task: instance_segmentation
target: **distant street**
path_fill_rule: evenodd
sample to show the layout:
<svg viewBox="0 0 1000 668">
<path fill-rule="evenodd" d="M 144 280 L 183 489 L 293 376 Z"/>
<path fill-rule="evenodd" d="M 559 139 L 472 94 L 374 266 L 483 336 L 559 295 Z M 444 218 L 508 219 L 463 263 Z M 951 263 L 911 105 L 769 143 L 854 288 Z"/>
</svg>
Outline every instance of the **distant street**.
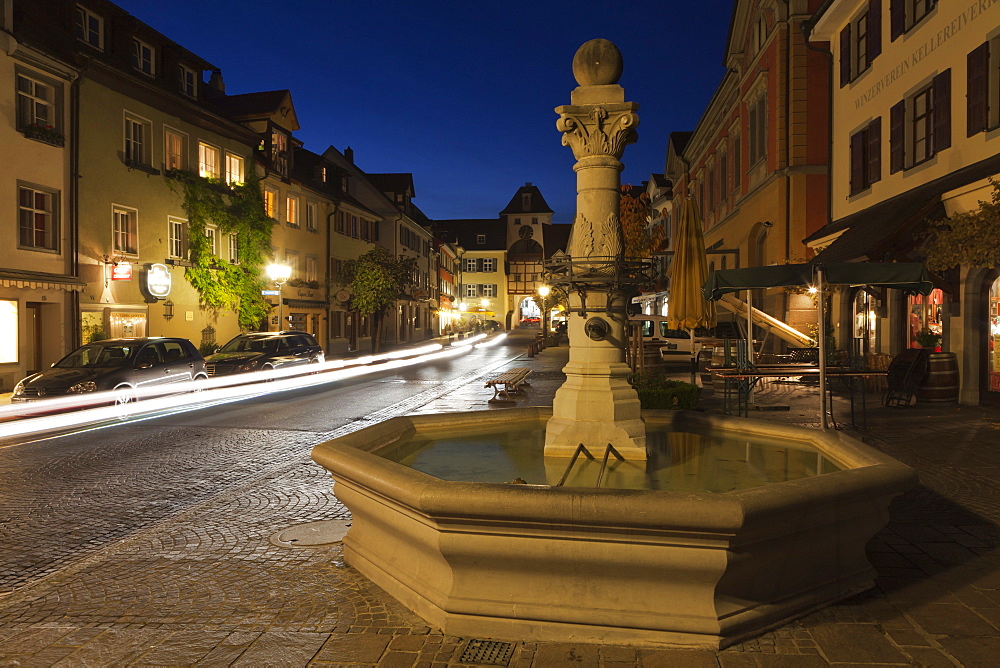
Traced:
<svg viewBox="0 0 1000 668">
<path fill-rule="evenodd" d="M 30 584 L 158 522 L 174 518 L 190 507 L 239 486 L 299 466 L 310 466 L 309 453 L 314 444 L 374 421 L 406 413 L 503 364 L 524 351 L 523 345 L 505 342 L 493 347 L 476 349 L 455 358 L 323 386 L 265 396 L 164 417 L 104 427 L 26 443 L 0 444 L 0 476 L 4 485 L 0 497 L 0 595 Z"/>
</svg>

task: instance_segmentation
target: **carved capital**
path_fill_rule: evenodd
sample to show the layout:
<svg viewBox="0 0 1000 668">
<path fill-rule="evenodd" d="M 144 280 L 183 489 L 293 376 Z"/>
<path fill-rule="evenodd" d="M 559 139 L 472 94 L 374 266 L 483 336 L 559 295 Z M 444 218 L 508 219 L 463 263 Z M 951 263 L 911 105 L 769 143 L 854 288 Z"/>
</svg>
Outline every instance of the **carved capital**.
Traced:
<svg viewBox="0 0 1000 668">
<path fill-rule="evenodd" d="M 574 224 L 570 252 L 570 256 L 577 259 L 594 257 L 607 258 L 614 258 L 619 257 L 624 247 L 622 226 L 618 215 L 612 212 L 603 223 L 597 224 L 587 219 L 583 213 L 578 213 Z"/>
<path fill-rule="evenodd" d="M 591 156 L 610 156 L 620 161 L 626 145 L 637 142 L 636 128 L 640 122 L 636 111 L 637 105 L 630 103 L 623 104 L 563 106 L 556 109 L 560 116 L 557 122 L 557 129 L 563 133 L 562 144 L 571 148 L 577 160 Z"/>
</svg>

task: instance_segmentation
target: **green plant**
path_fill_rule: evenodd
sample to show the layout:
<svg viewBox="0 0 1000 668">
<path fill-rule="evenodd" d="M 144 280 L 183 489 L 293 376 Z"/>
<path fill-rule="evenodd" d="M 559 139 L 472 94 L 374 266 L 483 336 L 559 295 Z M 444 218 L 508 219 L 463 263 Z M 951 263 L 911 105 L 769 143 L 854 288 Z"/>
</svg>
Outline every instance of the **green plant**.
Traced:
<svg viewBox="0 0 1000 668">
<path fill-rule="evenodd" d="M 646 374 L 633 374 L 631 382 L 639 397 L 641 409 L 696 410 L 701 389 L 695 385 L 681 381 L 670 380 L 661 374 Z"/>
<path fill-rule="evenodd" d="M 961 265 L 990 268 L 995 268 L 1000 260 L 1000 182 L 991 178 L 990 182 L 993 190 L 990 203 L 980 200 L 978 210 L 957 214 L 952 217 L 929 222 L 927 249 L 927 269 L 940 272 Z"/>
<path fill-rule="evenodd" d="M 390 251 L 382 247 L 377 247 L 357 258 L 344 263 L 340 279 L 344 284 L 350 286 L 352 295 L 349 304 L 351 309 L 357 311 L 363 316 L 371 316 L 373 321 L 372 336 L 372 344 L 373 352 L 380 352 L 381 346 L 382 324 L 386 310 L 393 305 L 413 282 L 416 266 L 416 259 L 411 257 L 393 257 Z"/>
<path fill-rule="evenodd" d="M 204 342 L 199 345 L 198 349 L 200 354 L 204 357 L 214 354 L 218 350 L 218 345 L 213 342 Z"/>
<path fill-rule="evenodd" d="M 918 344 L 924 348 L 935 348 L 940 346 L 942 341 L 942 336 L 925 327 L 920 330 L 915 337 Z"/>
<path fill-rule="evenodd" d="M 185 268 L 185 278 L 198 292 L 203 305 L 211 309 L 236 311 L 240 327 L 245 330 L 253 329 L 269 314 L 270 306 L 261 296 L 261 289 L 265 286 L 262 275 L 265 258 L 269 256 L 273 219 L 267 215 L 258 178 L 251 171 L 245 183 L 230 186 L 215 179 L 208 179 L 183 170 L 168 170 L 165 174 L 168 185 L 181 188 L 183 198 L 183 206 L 188 216 L 190 260 L 193 265 Z M 224 261 L 211 252 L 211 244 L 204 231 L 209 224 L 215 225 L 221 235 L 235 234 L 239 251 L 238 265 Z"/>
</svg>

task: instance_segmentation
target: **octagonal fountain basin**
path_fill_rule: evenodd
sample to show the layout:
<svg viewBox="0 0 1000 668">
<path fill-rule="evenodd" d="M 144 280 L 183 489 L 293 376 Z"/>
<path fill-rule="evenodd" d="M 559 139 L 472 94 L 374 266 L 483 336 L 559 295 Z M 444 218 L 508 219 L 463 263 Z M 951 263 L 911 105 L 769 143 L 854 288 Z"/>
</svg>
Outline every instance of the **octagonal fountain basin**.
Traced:
<svg viewBox="0 0 1000 668">
<path fill-rule="evenodd" d="M 343 543 L 346 561 L 424 619 L 447 634 L 511 640 L 724 647 L 873 586 L 875 572 L 865 556 L 866 543 L 887 523 L 889 501 L 917 482 L 914 470 L 842 434 L 752 420 L 679 411 L 644 411 L 650 454 L 647 462 L 621 461 L 599 450 L 576 459 L 543 456 L 544 427 L 552 409 L 526 408 L 395 418 L 314 447 L 312 458 L 332 473 L 335 495 L 349 508 L 354 521 Z"/>
</svg>

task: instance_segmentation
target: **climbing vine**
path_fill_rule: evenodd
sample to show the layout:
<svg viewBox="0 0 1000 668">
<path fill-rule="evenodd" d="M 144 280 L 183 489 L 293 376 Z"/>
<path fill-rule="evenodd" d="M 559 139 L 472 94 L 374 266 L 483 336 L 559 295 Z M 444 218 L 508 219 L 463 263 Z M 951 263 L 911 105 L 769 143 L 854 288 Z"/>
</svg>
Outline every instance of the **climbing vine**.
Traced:
<svg viewBox="0 0 1000 668">
<path fill-rule="evenodd" d="M 273 219 L 267 215 L 258 178 L 251 173 L 245 183 L 230 186 L 216 179 L 208 179 L 183 170 L 169 170 L 164 174 L 171 189 L 180 188 L 189 225 L 188 241 L 190 266 L 185 267 L 185 278 L 198 291 L 202 305 L 215 310 L 229 310 L 237 313 L 240 327 L 244 330 L 255 329 L 270 311 L 270 305 L 262 298 L 261 289 L 265 286 L 261 271 L 269 254 Z M 220 242 L 231 234 L 237 235 L 238 265 L 225 261 L 212 252 L 205 228 L 211 224 L 218 228 Z"/>
<path fill-rule="evenodd" d="M 978 209 L 938 220 L 929 221 L 929 229 L 927 245 L 927 266 L 930 270 L 941 272 L 960 265 L 993 268 L 1000 264 L 1000 182 L 991 178 L 992 194 L 989 202 L 980 199 Z"/>
</svg>

